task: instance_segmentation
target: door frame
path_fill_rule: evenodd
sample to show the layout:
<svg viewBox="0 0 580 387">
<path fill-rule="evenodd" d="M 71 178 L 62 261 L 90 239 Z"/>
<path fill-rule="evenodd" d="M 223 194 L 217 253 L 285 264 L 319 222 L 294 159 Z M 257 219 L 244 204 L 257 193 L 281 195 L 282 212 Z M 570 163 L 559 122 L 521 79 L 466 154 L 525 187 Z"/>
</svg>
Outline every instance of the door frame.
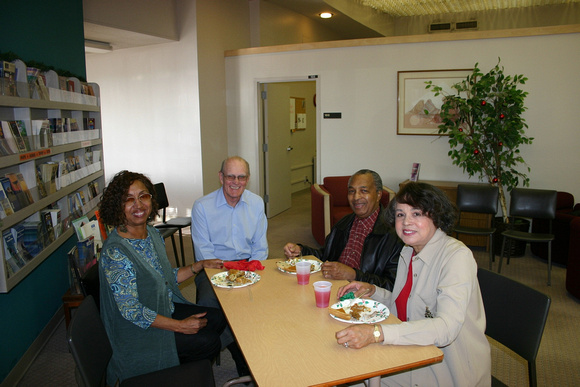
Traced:
<svg viewBox="0 0 580 387">
<path fill-rule="evenodd" d="M 259 166 L 258 170 L 259 176 L 257 179 L 259 182 L 259 195 L 264 199 L 266 191 L 264 154 L 263 150 L 264 140 L 264 112 L 262 107 L 261 90 L 261 84 L 314 81 L 316 88 L 316 96 L 317 100 L 316 107 L 316 148 L 315 169 L 315 173 L 313 184 L 320 180 L 321 133 L 320 129 L 322 124 L 321 108 L 320 107 L 321 96 L 320 75 L 307 75 L 303 76 L 264 78 L 255 78 L 256 113 L 257 121 L 256 136 L 258 140 L 258 149 L 257 160 L 259 160 Z"/>
</svg>

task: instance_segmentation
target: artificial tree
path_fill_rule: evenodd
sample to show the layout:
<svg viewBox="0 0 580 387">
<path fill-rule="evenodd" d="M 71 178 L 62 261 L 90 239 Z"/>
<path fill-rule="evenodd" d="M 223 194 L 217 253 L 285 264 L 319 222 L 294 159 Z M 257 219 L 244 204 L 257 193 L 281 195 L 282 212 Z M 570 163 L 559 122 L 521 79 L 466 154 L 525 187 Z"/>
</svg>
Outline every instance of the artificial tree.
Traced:
<svg viewBox="0 0 580 387">
<path fill-rule="evenodd" d="M 426 88 L 432 90 L 436 96 L 443 95 L 443 102 L 440 113 L 441 118 L 438 133 L 448 135 L 448 141 L 451 149 L 448 153 L 454 164 L 459 166 L 470 176 L 477 175 L 481 181 L 486 180 L 491 184 L 498 187 L 504 222 L 508 222 L 507 204 L 504 188 L 509 191 L 518 186 L 520 179 L 524 186 L 529 186 L 529 179 L 526 174 L 514 169 L 520 164 L 525 164 L 518 147 L 523 144 L 531 144 L 534 139 L 525 135 L 526 124 L 522 114 L 526 109 L 524 100 L 528 93 L 518 88 L 526 82 L 527 78 L 522 75 L 506 76 L 498 59 L 498 64 L 487 73 L 483 74 L 476 63 L 472 72 L 466 79 L 453 85 L 456 94 L 448 94 L 440 87 L 428 80 Z M 526 172 L 531 172 L 528 166 Z"/>
</svg>

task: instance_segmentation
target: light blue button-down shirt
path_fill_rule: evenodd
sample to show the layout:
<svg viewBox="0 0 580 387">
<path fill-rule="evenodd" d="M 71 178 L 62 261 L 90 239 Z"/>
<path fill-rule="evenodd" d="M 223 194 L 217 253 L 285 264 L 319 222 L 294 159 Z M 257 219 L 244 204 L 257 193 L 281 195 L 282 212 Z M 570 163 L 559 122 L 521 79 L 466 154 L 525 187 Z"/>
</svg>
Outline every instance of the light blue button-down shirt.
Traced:
<svg viewBox="0 0 580 387">
<path fill-rule="evenodd" d="M 226 201 L 222 188 L 221 188 L 199 199 L 194 203 L 192 211 L 192 237 L 197 260 L 218 259 L 233 261 L 245 259 L 256 260 L 265 260 L 268 255 L 267 230 L 267 221 L 264 211 L 264 203 L 261 197 L 247 190 L 244 191 L 239 201 L 235 207 L 230 206 Z"/>
</svg>

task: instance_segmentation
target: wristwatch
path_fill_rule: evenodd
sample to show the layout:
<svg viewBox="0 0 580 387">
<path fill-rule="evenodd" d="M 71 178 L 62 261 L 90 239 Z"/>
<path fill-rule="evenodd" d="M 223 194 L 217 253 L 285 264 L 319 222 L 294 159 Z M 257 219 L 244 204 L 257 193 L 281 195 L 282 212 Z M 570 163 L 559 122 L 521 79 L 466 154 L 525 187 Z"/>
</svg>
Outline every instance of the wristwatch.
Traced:
<svg viewBox="0 0 580 387">
<path fill-rule="evenodd" d="M 373 333 L 375 340 L 376 343 L 380 342 L 381 330 L 379 325 L 377 324 L 375 324 L 374 327 L 374 331 Z"/>
</svg>

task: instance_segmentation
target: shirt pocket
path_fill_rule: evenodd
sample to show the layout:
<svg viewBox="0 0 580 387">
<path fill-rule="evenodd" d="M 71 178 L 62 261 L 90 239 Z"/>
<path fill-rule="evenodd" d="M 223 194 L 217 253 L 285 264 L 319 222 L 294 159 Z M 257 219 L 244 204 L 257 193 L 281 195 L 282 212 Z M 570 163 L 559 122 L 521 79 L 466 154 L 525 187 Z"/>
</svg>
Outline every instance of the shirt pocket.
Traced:
<svg viewBox="0 0 580 387">
<path fill-rule="evenodd" d="M 425 294 L 421 294 L 416 297 L 413 307 L 413 311 L 415 316 L 417 316 L 417 319 L 430 318 L 436 317 L 437 309 L 437 294 L 429 295 Z"/>
</svg>

